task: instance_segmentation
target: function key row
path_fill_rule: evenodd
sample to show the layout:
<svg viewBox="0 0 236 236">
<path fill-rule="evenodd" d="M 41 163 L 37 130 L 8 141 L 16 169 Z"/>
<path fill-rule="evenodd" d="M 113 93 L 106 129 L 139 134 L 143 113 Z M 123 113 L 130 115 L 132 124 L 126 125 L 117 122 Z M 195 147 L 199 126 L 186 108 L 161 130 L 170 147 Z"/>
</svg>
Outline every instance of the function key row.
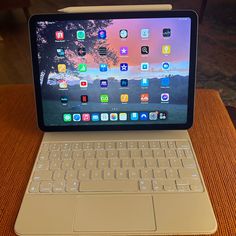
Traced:
<svg viewBox="0 0 236 236">
<path fill-rule="evenodd" d="M 112 150 L 82 150 L 72 151 L 68 150 L 66 151 L 41 151 L 39 154 L 39 160 L 56 160 L 75 159 L 73 160 L 80 159 L 92 159 L 96 158 L 98 159 L 102 159 L 106 158 L 111 159 L 122 158 L 120 159 L 129 158 L 135 159 L 140 158 L 190 158 L 190 160 L 193 156 L 192 150 L 188 149 L 142 149 L 144 150 L 138 149 L 124 149 L 118 150 L 114 149 Z"/>
<path fill-rule="evenodd" d="M 94 149 L 125 149 L 146 148 L 167 148 L 171 149 L 180 148 L 190 148 L 190 145 L 188 141 L 161 141 L 153 140 L 151 141 L 127 141 L 99 142 L 83 142 L 59 143 L 61 142 L 55 143 L 43 143 L 41 149 L 42 150 L 46 151 L 61 150 L 73 150 Z"/>
</svg>

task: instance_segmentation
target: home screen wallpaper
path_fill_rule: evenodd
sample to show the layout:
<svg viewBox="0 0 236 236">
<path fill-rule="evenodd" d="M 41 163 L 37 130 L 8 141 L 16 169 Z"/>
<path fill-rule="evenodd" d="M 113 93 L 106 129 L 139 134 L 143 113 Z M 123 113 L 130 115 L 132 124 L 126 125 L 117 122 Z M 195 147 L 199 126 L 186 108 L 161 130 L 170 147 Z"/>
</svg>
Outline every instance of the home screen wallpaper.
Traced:
<svg viewBox="0 0 236 236">
<path fill-rule="evenodd" d="M 119 19 L 64 21 L 49 21 L 37 22 L 36 31 L 39 69 L 43 108 L 44 124 L 48 126 L 83 125 L 150 124 L 172 124 L 185 123 L 187 119 L 187 106 L 188 92 L 191 18 L 146 18 L 144 19 Z"/>
</svg>

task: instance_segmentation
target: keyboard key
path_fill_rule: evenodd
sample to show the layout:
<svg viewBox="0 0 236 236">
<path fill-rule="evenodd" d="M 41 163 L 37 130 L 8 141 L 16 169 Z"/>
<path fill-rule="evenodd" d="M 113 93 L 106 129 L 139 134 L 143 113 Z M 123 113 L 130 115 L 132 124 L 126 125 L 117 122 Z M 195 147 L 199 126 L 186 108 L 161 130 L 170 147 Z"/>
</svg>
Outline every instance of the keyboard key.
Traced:
<svg viewBox="0 0 236 236">
<path fill-rule="evenodd" d="M 189 185 L 177 185 L 177 190 L 181 192 L 186 192 L 190 191 Z"/>
<path fill-rule="evenodd" d="M 176 191 L 176 187 L 175 182 L 174 180 L 166 180 L 163 182 L 164 190 L 167 191 Z"/>
<path fill-rule="evenodd" d="M 154 149 L 153 152 L 154 158 L 164 158 L 165 157 L 164 150 L 160 149 Z"/>
<path fill-rule="evenodd" d="M 27 190 L 31 193 L 35 193 L 39 192 L 39 182 L 32 181 L 29 186 L 29 190 Z"/>
<path fill-rule="evenodd" d="M 149 144 L 148 141 L 139 141 L 138 143 L 138 147 L 141 149 L 145 148 L 149 148 Z"/>
<path fill-rule="evenodd" d="M 104 142 L 96 142 L 94 145 L 94 149 L 104 149 L 105 145 L 104 146 Z"/>
<path fill-rule="evenodd" d="M 86 159 L 91 158 L 95 158 L 95 151 L 93 150 L 85 150 L 84 153 L 84 158 Z"/>
<path fill-rule="evenodd" d="M 137 192 L 138 190 L 138 185 L 137 181 L 123 180 L 113 180 L 115 181 L 109 180 L 105 180 L 107 181 L 82 181 L 80 182 L 79 191 L 84 192 Z"/>
<path fill-rule="evenodd" d="M 116 144 L 117 149 L 126 149 L 127 147 L 127 143 L 124 141 L 117 141 Z"/>
<path fill-rule="evenodd" d="M 93 169 L 97 168 L 97 160 L 95 159 L 88 159 L 90 160 L 86 160 L 86 164 L 85 165 L 86 169 Z"/>
<path fill-rule="evenodd" d="M 60 151 L 51 151 L 50 156 L 49 154 L 49 159 L 52 160 L 60 160 L 60 155 L 61 155 Z"/>
<path fill-rule="evenodd" d="M 93 144 L 95 143 L 89 142 L 84 142 L 82 145 L 83 149 L 93 149 L 94 145 Z"/>
<path fill-rule="evenodd" d="M 61 168 L 64 170 L 71 169 L 72 169 L 74 162 L 73 160 L 65 160 L 63 161 L 62 162 Z"/>
<path fill-rule="evenodd" d="M 168 147 L 171 149 L 175 149 L 176 148 L 175 143 L 175 141 L 168 141 Z"/>
<path fill-rule="evenodd" d="M 154 168 L 157 167 L 157 163 L 156 159 L 145 159 L 146 165 L 148 167 Z"/>
<path fill-rule="evenodd" d="M 96 153 L 96 158 L 98 159 L 102 159 L 107 158 L 107 152 L 104 150 L 97 150 Z"/>
<path fill-rule="evenodd" d="M 180 159 L 170 159 L 169 162 L 170 160 L 170 164 L 172 168 L 182 168 L 182 166 L 183 168 L 182 163 Z"/>
<path fill-rule="evenodd" d="M 52 171 L 46 170 L 35 170 L 33 177 L 33 180 L 38 181 L 47 180 L 51 180 L 52 176 Z"/>
<path fill-rule="evenodd" d="M 134 162 L 134 167 L 137 168 L 141 168 L 145 167 L 145 160 L 141 159 L 135 159 Z"/>
<path fill-rule="evenodd" d="M 65 190 L 65 181 L 63 180 L 64 181 L 60 180 L 62 181 L 57 181 L 53 182 L 53 184 L 52 191 L 58 193 L 66 191 Z"/>
<path fill-rule="evenodd" d="M 61 150 L 70 150 L 71 148 L 71 144 L 69 143 L 64 143 L 62 144 L 61 145 Z"/>
<path fill-rule="evenodd" d="M 126 158 L 125 159 L 130 157 L 130 151 L 128 150 L 119 150 L 119 157 L 122 159 Z"/>
<path fill-rule="evenodd" d="M 82 143 L 76 143 L 72 144 L 72 149 L 73 151 L 82 150 Z"/>
<path fill-rule="evenodd" d="M 159 141 L 149 141 L 149 144 L 150 148 L 154 149 L 155 148 L 160 148 L 160 144 Z"/>
<path fill-rule="evenodd" d="M 141 178 L 144 179 L 149 179 L 153 178 L 153 170 L 151 169 L 144 168 L 146 169 L 141 169 Z"/>
<path fill-rule="evenodd" d="M 59 151 L 60 149 L 60 144 L 54 143 L 53 144 L 49 144 L 49 150 L 54 151 Z"/>
<path fill-rule="evenodd" d="M 110 162 L 109 165 L 110 163 L 110 168 L 120 168 L 121 166 L 120 159 L 112 159 L 108 162 Z"/>
<path fill-rule="evenodd" d="M 182 159 L 183 166 L 186 168 L 195 168 L 196 166 L 196 164 L 194 160 L 192 159 Z"/>
<path fill-rule="evenodd" d="M 102 169 L 107 168 L 108 168 L 108 160 L 106 159 L 102 159 L 98 160 L 98 168 Z"/>
<path fill-rule="evenodd" d="M 162 179 L 165 179 L 166 177 L 165 170 L 161 169 L 155 169 L 153 170 L 154 178 Z"/>
<path fill-rule="evenodd" d="M 76 160 L 74 162 L 74 167 L 73 165 L 74 169 L 78 170 L 76 169 L 81 169 L 85 168 L 85 160 L 81 159 Z"/>
<path fill-rule="evenodd" d="M 190 145 L 188 141 L 176 141 L 176 147 L 179 148 L 190 148 Z"/>
<path fill-rule="evenodd" d="M 118 169 L 114 172 L 116 172 L 116 178 L 119 179 L 127 179 L 127 171 L 124 169 Z"/>
<path fill-rule="evenodd" d="M 128 175 L 129 179 L 139 179 L 140 178 L 140 174 L 138 169 L 129 169 L 128 171 Z"/>
<path fill-rule="evenodd" d="M 141 150 L 138 149 L 134 149 L 130 151 L 131 155 L 131 158 L 135 159 L 136 158 L 141 158 Z"/>
<path fill-rule="evenodd" d="M 160 192 L 164 190 L 163 187 L 163 185 L 157 180 L 152 180 L 152 187 L 154 192 Z"/>
<path fill-rule="evenodd" d="M 158 166 L 161 168 L 169 168 L 170 166 L 169 160 L 167 159 L 161 158 L 163 159 L 158 159 L 157 162 L 158 162 Z"/>
<path fill-rule="evenodd" d="M 78 175 L 79 180 L 88 180 L 90 177 L 90 171 L 86 169 L 82 169 L 84 170 L 79 170 L 79 177 Z"/>
<path fill-rule="evenodd" d="M 40 148 L 42 152 L 50 150 L 49 149 L 49 144 L 47 143 L 42 143 Z"/>
<path fill-rule="evenodd" d="M 84 156 L 84 152 L 81 150 L 76 150 L 78 151 L 73 151 L 73 155 L 72 156 L 74 160 L 81 158 L 85 157 Z"/>
<path fill-rule="evenodd" d="M 71 159 L 72 155 L 72 152 L 68 150 L 66 151 L 62 151 L 61 154 L 61 158 L 62 160 Z"/>
<path fill-rule="evenodd" d="M 127 144 L 128 149 L 132 149 L 135 148 L 135 150 L 138 146 L 136 141 L 128 141 Z"/>
<path fill-rule="evenodd" d="M 166 169 L 165 172 L 166 170 L 166 175 L 168 179 L 175 179 L 179 178 L 178 173 L 176 169 Z"/>
<path fill-rule="evenodd" d="M 150 192 L 152 190 L 151 181 L 149 180 L 140 180 L 139 183 L 139 188 L 141 192 Z"/>
<path fill-rule="evenodd" d="M 104 180 L 110 179 L 114 179 L 115 175 L 114 177 L 114 170 L 110 169 L 105 169 L 107 170 L 103 170 L 103 176 Z"/>
<path fill-rule="evenodd" d="M 168 148 L 168 144 L 167 141 L 160 141 L 160 146 L 163 150 L 164 149 Z"/>
<path fill-rule="evenodd" d="M 191 150 L 190 149 L 186 149 L 185 151 L 184 149 L 185 155 L 187 158 L 193 158 L 193 154 Z"/>
<path fill-rule="evenodd" d="M 122 159 L 121 162 L 123 168 L 128 168 L 133 167 L 133 160 L 129 159 Z"/>
<path fill-rule="evenodd" d="M 65 176 L 65 171 L 63 170 L 55 170 L 53 173 L 52 179 L 55 180 L 64 180 Z"/>
<path fill-rule="evenodd" d="M 176 158 L 177 156 L 176 151 L 172 149 L 165 149 L 165 154 L 166 158 Z"/>
<path fill-rule="evenodd" d="M 102 178 L 102 175 L 101 170 L 92 170 L 91 173 L 91 179 L 96 180 L 98 180 Z"/>
<path fill-rule="evenodd" d="M 48 160 L 49 156 L 49 152 L 47 151 L 41 151 L 38 157 L 38 159 L 44 161 L 44 160 Z"/>
<path fill-rule="evenodd" d="M 107 153 L 107 157 L 110 158 L 118 158 L 118 151 L 116 150 L 108 150 Z"/>
<path fill-rule="evenodd" d="M 50 181 L 41 181 L 40 183 L 39 190 L 40 192 L 45 193 L 50 193 L 52 190 L 52 182 Z"/>
<path fill-rule="evenodd" d="M 54 170 L 62 168 L 61 167 L 61 160 L 53 160 L 51 161 L 50 162 L 50 170 Z"/>
<path fill-rule="evenodd" d="M 67 170 L 65 175 L 65 179 L 68 180 L 73 179 L 77 179 L 77 170 Z"/>
<path fill-rule="evenodd" d="M 153 158 L 153 154 L 151 149 L 145 149 L 143 150 L 142 151 L 142 157 L 145 158 Z"/>
<path fill-rule="evenodd" d="M 185 156 L 184 150 L 182 149 L 177 149 L 176 152 L 177 152 L 177 156 L 180 158 L 184 158 Z"/>
<path fill-rule="evenodd" d="M 78 192 L 79 182 L 76 180 L 70 180 L 66 182 L 66 190 L 65 188 L 66 192 Z"/>
<path fill-rule="evenodd" d="M 184 169 L 185 168 L 177 170 L 179 171 L 180 178 L 199 178 L 199 175 L 197 169 L 192 168 Z"/>
<path fill-rule="evenodd" d="M 116 147 L 115 148 L 115 143 L 113 142 L 106 142 L 105 145 L 105 149 L 108 149 L 106 150 L 111 149 L 115 149 Z"/>
<path fill-rule="evenodd" d="M 49 161 L 45 161 L 39 160 L 36 165 L 36 169 L 41 170 L 48 170 L 49 168 Z"/>
</svg>

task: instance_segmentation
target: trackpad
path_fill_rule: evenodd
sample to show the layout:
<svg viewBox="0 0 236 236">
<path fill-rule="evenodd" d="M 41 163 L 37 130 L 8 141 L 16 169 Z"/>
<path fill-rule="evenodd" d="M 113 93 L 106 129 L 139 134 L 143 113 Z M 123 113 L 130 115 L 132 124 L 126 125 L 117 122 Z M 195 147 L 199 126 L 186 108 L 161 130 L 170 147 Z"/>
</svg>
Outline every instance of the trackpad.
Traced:
<svg viewBox="0 0 236 236">
<path fill-rule="evenodd" d="M 76 213 L 74 223 L 74 231 L 87 231 L 85 232 L 100 231 L 154 231 L 156 228 L 153 205 L 152 197 L 150 196 L 120 195 L 122 196 L 112 195 L 99 195 L 95 196 L 87 195 L 82 196 L 78 196 L 77 200 Z"/>
</svg>

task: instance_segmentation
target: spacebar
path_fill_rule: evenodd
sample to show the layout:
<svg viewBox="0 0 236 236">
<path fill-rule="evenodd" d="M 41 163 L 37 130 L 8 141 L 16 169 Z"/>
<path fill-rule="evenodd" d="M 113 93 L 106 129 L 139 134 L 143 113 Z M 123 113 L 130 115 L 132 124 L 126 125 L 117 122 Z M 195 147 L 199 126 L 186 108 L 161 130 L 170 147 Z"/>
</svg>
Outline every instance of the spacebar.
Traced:
<svg viewBox="0 0 236 236">
<path fill-rule="evenodd" d="M 138 185 L 137 181 L 132 181 L 134 180 L 129 181 L 123 180 L 116 180 L 112 181 L 108 180 L 105 180 L 101 181 L 81 181 L 80 184 L 79 191 L 84 192 L 137 192 L 138 190 Z"/>
</svg>

